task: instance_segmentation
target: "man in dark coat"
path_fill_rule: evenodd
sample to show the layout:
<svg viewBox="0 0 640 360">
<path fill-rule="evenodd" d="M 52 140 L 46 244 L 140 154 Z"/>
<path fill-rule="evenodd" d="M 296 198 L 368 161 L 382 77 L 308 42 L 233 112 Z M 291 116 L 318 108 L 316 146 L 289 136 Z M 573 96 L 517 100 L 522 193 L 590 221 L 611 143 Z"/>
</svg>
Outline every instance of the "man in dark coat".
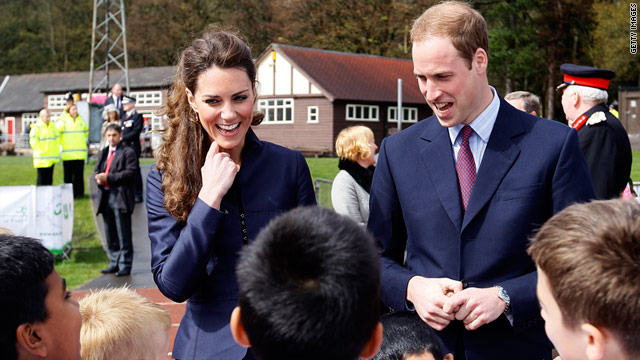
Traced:
<svg viewBox="0 0 640 360">
<path fill-rule="evenodd" d="M 122 100 L 123 100 L 122 92 L 122 88 L 120 84 L 116 82 L 113 86 L 110 93 L 107 97 L 104 104 L 105 106 L 109 104 L 114 104 L 118 112 L 119 117 L 121 118 L 124 116 L 124 112 Z"/>
<path fill-rule="evenodd" d="M 131 217 L 135 204 L 134 200 L 135 194 L 135 174 L 139 172 L 138 160 L 134 150 L 130 147 L 121 145 L 122 131 L 118 125 L 113 124 L 108 126 L 105 133 L 109 146 L 104 148 L 101 152 L 94 171 L 99 190 L 99 204 L 97 213 L 103 213 L 104 226 L 110 264 L 108 268 L 101 270 L 102 273 L 113 273 L 117 276 L 130 275 L 133 256 Z"/>
<path fill-rule="evenodd" d="M 558 86 L 558 90 L 563 90 L 562 99 L 562 104 L 569 126 L 577 130 L 580 144 L 588 165 L 597 199 L 610 199 L 620 196 L 629 180 L 632 158 L 630 142 L 626 131 L 618 119 L 610 113 L 607 107 L 609 80 L 615 76 L 615 72 L 611 70 L 568 64 L 564 64 L 560 67 L 564 74 L 564 82 Z"/>
<path fill-rule="evenodd" d="M 143 116 L 136 111 L 135 107 L 136 99 L 128 96 L 124 96 L 123 99 L 124 114 L 122 118 L 122 143 L 125 145 L 133 148 L 136 155 L 136 159 L 139 159 L 141 152 L 140 135 L 144 125 L 144 121 Z M 143 190 L 142 179 L 140 171 L 138 170 L 135 181 L 135 202 L 138 203 L 142 202 L 142 192 Z"/>
</svg>

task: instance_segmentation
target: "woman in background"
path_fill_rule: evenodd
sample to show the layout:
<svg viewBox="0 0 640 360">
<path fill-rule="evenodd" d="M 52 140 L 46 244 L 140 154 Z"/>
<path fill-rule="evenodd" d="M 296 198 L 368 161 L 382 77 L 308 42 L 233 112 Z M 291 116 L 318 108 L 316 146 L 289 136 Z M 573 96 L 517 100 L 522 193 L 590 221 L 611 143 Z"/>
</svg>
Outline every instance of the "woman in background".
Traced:
<svg viewBox="0 0 640 360">
<path fill-rule="evenodd" d="M 366 225 L 369 217 L 369 196 L 375 165 L 375 154 L 378 148 L 375 143 L 374 135 L 370 128 L 363 126 L 353 126 L 343 129 L 338 135 L 335 146 L 336 152 L 340 158 L 338 166 L 340 170 L 334 179 L 331 194 L 333 207 L 336 212 L 349 216 L 362 225 Z"/>
<path fill-rule="evenodd" d="M 103 120 L 101 134 L 100 148 L 102 149 L 106 146 L 109 146 L 108 142 L 105 135 L 106 129 L 108 125 L 114 123 L 121 126 L 121 121 L 119 117 L 119 112 L 115 105 L 112 103 L 106 105 L 103 109 L 102 116 Z"/>
<path fill-rule="evenodd" d="M 152 255 L 152 270 L 156 284 L 164 295 L 177 302 L 187 301 L 187 309 L 179 327 L 172 355 L 177 359 L 253 359 L 251 351 L 236 344 L 229 329 L 230 316 L 238 301 L 238 286 L 235 274 L 238 252 L 255 238 L 260 230 L 274 217 L 296 207 L 316 203 L 308 166 L 300 153 L 259 139 L 250 127 L 261 122 L 263 115 L 254 112 L 256 97 L 256 68 L 249 48 L 234 34 L 222 31 L 208 31 L 182 52 L 167 104 L 161 113 L 168 118 L 168 127 L 156 155 L 157 168 L 151 170 L 147 180 L 147 200 L 148 224 Z"/>
</svg>

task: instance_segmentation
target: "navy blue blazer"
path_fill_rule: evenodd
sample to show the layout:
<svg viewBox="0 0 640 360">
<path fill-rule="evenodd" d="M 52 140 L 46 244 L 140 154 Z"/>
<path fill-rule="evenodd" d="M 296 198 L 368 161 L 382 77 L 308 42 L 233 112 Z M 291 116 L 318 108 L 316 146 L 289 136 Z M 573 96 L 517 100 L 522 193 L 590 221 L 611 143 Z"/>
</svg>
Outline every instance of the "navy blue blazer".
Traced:
<svg viewBox="0 0 640 360">
<path fill-rule="evenodd" d="M 295 207 L 316 204 L 315 193 L 306 161 L 300 153 L 274 144 L 258 140 L 251 129 L 246 138 L 241 169 L 232 187 L 222 200 L 221 211 L 213 209 L 198 198 L 185 223 L 176 221 L 164 208 L 161 181 L 162 174 L 154 168 L 147 178 L 147 199 L 148 223 L 152 255 L 152 270 L 156 284 L 164 295 L 176 302 L 187 301 L 187 309 L 179 327 L 173 350 L 173 357 L 177 359 L 243 359 L 246 349 L 236 344 L 232 337 L 229 327 L 230 315 L 238 300 L 238 287 L 235 274 L 237 255 L 243 246 L 243 236 L 238 198 L 244 209 L 248 242 L 252 241 L 263 227 L 274 217 Z"/>
<path fill-rule="evenodd" d="M 410 310 L 406 301 L 406 290 L 410 278 L 417 275 L 433 278 L 445 277 L 462 281 L 469 286 L 481 288 L 502 285 L 510 296 L 514 325 L 504 315 L 474 331 L 466 331 L 459 321 L 454 321 L 440 333 L 447 352 L 453 352 L 457 341 L 463 341 L 467 360 L 508 358 L 527 359 L 547 359 L 551 357 L 550 344 L 546 338 L 536 296 L 537 273 L 534 264 L 526 252 L 529 235 L 551 216 L 571 203 L 589 201 L 594 195 L 587 166 L 579 146 L 576 132 L 561 123 L 539 118 L 517 110 L 500 98 L 500 108 L 476 178 L 466 214 L 462 214 L 453 152 L 448 130 L 440 125 L 434 115 L 384 140 L 381 145 L 378 163 L 372 184 L 368 227 L 377 239 L 382 255 L 382 299 L 394 311 Z"/>
</svg>

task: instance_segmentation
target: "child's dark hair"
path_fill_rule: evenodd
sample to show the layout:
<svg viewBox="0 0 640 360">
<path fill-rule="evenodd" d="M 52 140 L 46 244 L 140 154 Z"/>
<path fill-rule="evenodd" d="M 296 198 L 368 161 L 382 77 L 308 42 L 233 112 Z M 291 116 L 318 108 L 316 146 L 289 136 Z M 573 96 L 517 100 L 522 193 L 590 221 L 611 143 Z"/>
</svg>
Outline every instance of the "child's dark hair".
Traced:
<svg viewBox="0 0 640 360">
<path fill-rule="evenodd" d="M 54 270 L 54 258 L 52 253 L 42 245 L 40 241 L 26 237 L 0 234 L 0 319 L 0 352 L 4 359 L 17 359 L 16 340 L 16 331 L 19 325 L 26 323 L 44 322 L 48 316 L 45 301 L 48 291 L 46 279 Z"/>
<path fill-rule="evenodd" d="M 295 209 L 273 220 L 241 254 L 237 270 L 240 291 L 239 300 L 242 324 L 251 344 L 253 353 L 260 359 L 316 359 L 351 360 L 356 359 L 371 337 L 379 319 L 380 289 L 379 255 L 373 239 L 363 228 L 352 220 L 327 209 L 316 207 L 308 207 Z"/>
<path fill-rule="evenodd" d="M 382 343 L 378 352 L 372 360 L 403 360 L 406 356 L 413 355 L 421 355 L 427 353 L 431 353 L 435 360 L 443 360 L 443 353 L 440 341 L 432 328 L 428 325 L 414 312 L 393 312 L 382 316 L 380 320 L 383 325 L 383 338 Z"/>
</svg>

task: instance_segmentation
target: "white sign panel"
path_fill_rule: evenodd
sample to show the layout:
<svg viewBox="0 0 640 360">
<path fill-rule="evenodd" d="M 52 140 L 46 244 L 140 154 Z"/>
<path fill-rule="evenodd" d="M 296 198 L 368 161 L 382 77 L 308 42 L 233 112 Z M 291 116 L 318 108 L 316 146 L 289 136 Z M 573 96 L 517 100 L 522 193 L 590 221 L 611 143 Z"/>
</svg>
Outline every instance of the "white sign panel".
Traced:
<svg viewBox="0 0 640 360">
<path fill-rule="evenodd" d="M 27 236 L 41 240 L 43 245 L 55 253 L 62 252 L 71 241 L 73 226 L 73 191 L 71 183 L 55 186 L 0 186 L 0 226 L 7 228 L 17 235 Z"/>
</svg>

